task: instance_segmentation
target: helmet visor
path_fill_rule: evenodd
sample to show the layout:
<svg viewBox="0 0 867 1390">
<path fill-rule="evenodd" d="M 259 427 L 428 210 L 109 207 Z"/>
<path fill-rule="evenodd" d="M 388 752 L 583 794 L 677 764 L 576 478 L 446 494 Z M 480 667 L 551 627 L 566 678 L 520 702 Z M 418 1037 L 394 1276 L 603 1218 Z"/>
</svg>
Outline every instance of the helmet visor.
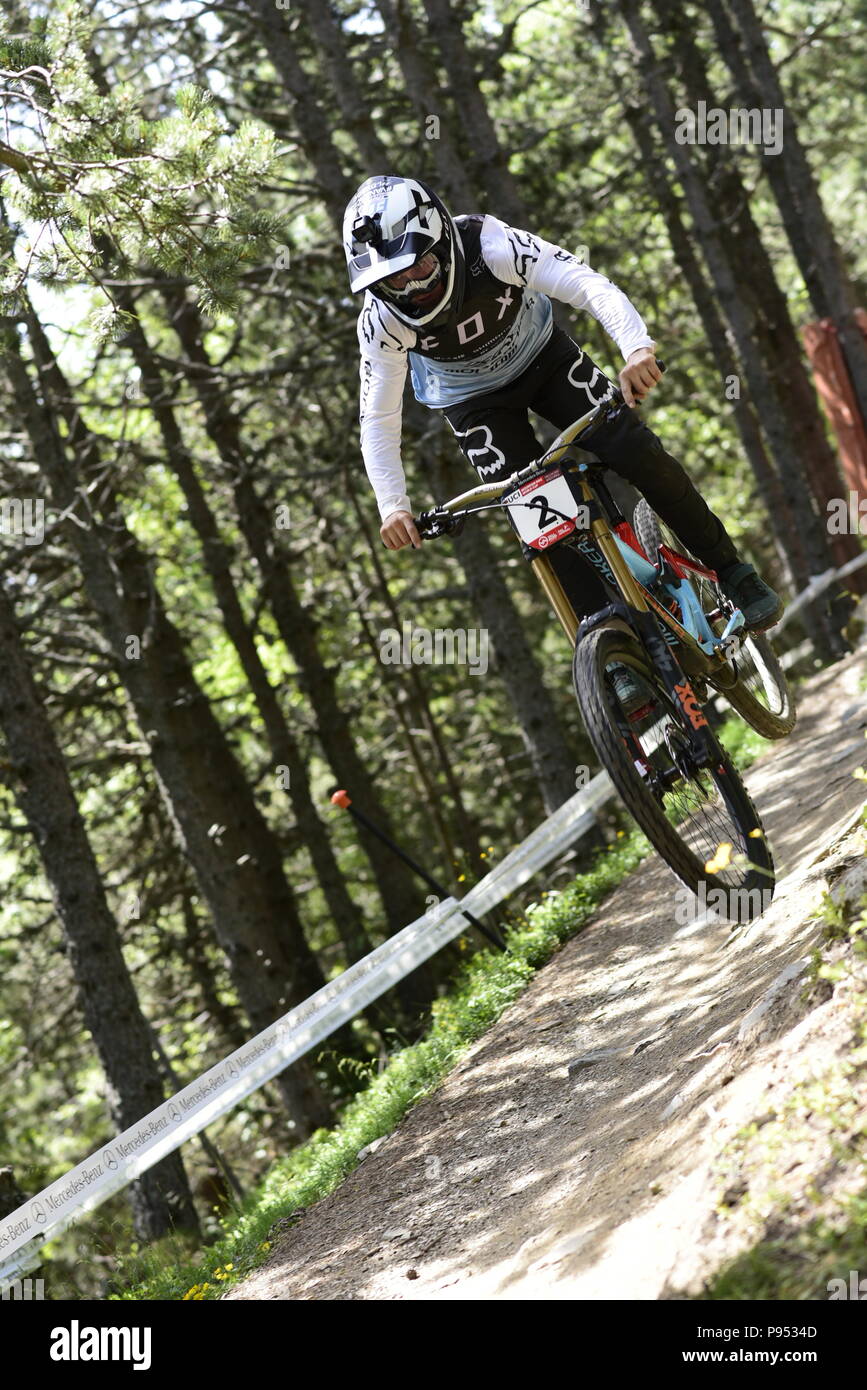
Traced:
<svg viewBox="0 0 867 1390">
<path fill-rule="evenodd" d="M 445 279 L 442 262 L 436 252 L 428 251 L 409 267 L 381 280 L 378 287 L 388 299 L 403 306 L 430 307 L 439 301 L 445 291 Z"/>
</svg>

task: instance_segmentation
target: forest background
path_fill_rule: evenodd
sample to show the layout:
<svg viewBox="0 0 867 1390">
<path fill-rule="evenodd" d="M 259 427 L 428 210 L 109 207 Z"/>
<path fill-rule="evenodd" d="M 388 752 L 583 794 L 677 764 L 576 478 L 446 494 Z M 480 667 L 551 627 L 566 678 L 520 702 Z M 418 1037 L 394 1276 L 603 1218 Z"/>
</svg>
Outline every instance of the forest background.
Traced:
<svg viewBox="0 0 867 1390">
<path fill-rule="evenodd" d="M 384 170 L 427 177 L 456 212 L 487 211 L 576 251 L 631 295 L 669 367 L 647 411 L 653 427 L 685 464 L 745 551 L 787 595 L 862 548 L 860 535 L 830 535 L 826 502 L 848 493 L 804 355 L 802 327 L 822 319 L 834 323 L 862 416 L 867 417 L 867 354 L 851 310 L 866 305 L 864 3 L 737 0 L 485 3 L 444 0 L 267 0 L 30 4 L 8 0 L 0 27 L 0 252 L 0 432 L 3 505 L 0 604 L 0 970 L 0 1161 L 8 1211 L 424 910 L 426 891 L 386 848 L 328 805 L 336 785 L 454 891 L 462 891 L 597 770 L 569 689 L 568 652 L 506 525 L 486 524 L 416 553 L 385 553 L 359 452 L 356 319 L 339 234 L 344 204 L 363 177 Z M 108 1208 L 89 1270 L 178 1224 L 204 1233 L 227 1189 L 226 1164 L 245 1189 L 280 1155 L 327 1124 L 392 1053 L 424 1032 L 430 1008 L 473 943 L 465 940 L 423 968 L 318 1053 L 246 1102 L 215 1133 L 224 1164 L 197 1147 L 166 1160 Z M 471 478 L 447 427 L 406 397 L 403 451 L 416 507 L 458 490 Z M 383 659 L 383 634 L 404 626 L 485 634 L 486 669 L 455 661 L 398 665 Z M 781 144 L 684 142 L 700 105 L 783 113 Z M 813 639 L 817 661 L 840 653 L 842 612 L 823 602 L 792 633 Z M 612 376 L 621 365 L 614 345 L 590 316 L 565 314 L 570 330 Z"/>
</svg>

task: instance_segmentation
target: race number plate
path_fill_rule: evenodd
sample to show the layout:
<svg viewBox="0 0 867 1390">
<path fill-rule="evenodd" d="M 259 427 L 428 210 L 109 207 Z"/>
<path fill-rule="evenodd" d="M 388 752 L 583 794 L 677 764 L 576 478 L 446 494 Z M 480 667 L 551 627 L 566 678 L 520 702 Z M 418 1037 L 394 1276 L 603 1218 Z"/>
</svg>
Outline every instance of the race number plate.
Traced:
<svg viewBox="0 0 867 1390">
<path fill-rule="evenodd" d="M 561 469 L 555 468 L 529 481 L 502 498 L 502 502 L 509 505 L 509 513 L 522 540 L 533 549 L 544 550 L 574 531 L 578 517 L 588 509 L 577 502 Z"/>
</svg>

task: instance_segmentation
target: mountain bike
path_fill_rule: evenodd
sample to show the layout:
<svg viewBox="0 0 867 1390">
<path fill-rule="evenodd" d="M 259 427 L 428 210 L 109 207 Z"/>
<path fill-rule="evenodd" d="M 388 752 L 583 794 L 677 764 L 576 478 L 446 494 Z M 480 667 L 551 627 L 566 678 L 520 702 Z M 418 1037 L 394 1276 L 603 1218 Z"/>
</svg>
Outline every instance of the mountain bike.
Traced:
<svg viewBox="0 0 867 1390">
<path fill-rule="evenodd" d="M 541 457 L 501 482 L 481 484 L 422 513 L 415 521 L 421 537 L 431 539 L 456 532 L 469 515 L 492 509 L 507 511 L 522 542 L 535 552 L 531 565 L 573 648 L 573 681 L 580 712 L 590 740 L 622 801 L 658 852 L 682 882 L 731 922 L 748 922 L 767 908 L 775 885 L 773 858 L 760 818 L 733 764 L 711 728 L 703 707 L 717 691 L 742 718 L 767 737 L 781 738 L 793 728 L 795 714 L 785 676 L 767 637 L 746 630 L 743 614 L 719 589 L 715 572 L 697 561 L 667 533 L 644 498 L 635 509 L 634 528 L 616 504 L 604 480 L 605 464 L 581 456 L 601 423 L 626 405 L 614 386 L 595 407 L 561 433 Z M 554 547 L 570 545 L 601 578 L 608 602 L 591 615 L 580 619 L 549 561 Z"/>
</svg>

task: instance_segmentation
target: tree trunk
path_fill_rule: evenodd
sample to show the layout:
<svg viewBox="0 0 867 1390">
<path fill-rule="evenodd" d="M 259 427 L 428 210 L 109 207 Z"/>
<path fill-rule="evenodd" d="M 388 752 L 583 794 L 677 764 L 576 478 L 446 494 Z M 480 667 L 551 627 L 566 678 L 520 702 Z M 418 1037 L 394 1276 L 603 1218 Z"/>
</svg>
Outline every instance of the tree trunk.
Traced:
<svg viewBox="0 0 867 1390">
<path fill-rule="evenodd" d="M 810 484 L 823 518 L 827 521 L 829 501 L 843 496 L 842 476 L 828 438 L 825 423 L 787 303 L 753 217 L 748 194 L 734 162 L 725 147 L 717 147 L 705 170 L 712 201 L 730 242 L 743 292 L 752 297 L 761 349 L 781 405 L 791 419 Z M 690 99 L 695 102 L 705 97 L 713 101 L 708 71 L 704 59 L 684 21 L 683 11 L 670 0 L 662 0 L 662 12 L 669 26 Z M 861 552 L 858 537 L 847 534 L 827 538 L 831 554 L 838 567 Z M 859 589 L 867 582 L 867 578 L 858 575 Z"/>
<path fill-rule="evenodd" d="M 468 177 L 460 149 L 460 134 L 456 131 L 453 113 L 443 109 L 442 92 L 432 74 L 431 65 L 425 58 L 422 35 L 414 23 L 406 0 L 376 0 L 376 5 L 386 25 L 386 31 L 402 73 L 407 98 L 431 151 L 436 174 L 445 196 L 458 211 L 469 212 L 475 210 L 478 198 Z M 438 126 L 427 126 L 431 118 L 436 118 Z"/>
<path fill-rule="evenodd" d="M 286 556 L 277 545 L 273 518 L 255 488 L 242 443 L 238 420 L 229 408 L 205 351 L 200 318 L 196 307 L 187 301 L 171 320 L 191 365 L 210 370 L 189 373 L 204 411 L 206 430 L 230 472 L 240 527 L 251 554 L 258 566 L 263 587 L 282 639 L 297 663 L 297 681 L 315 716 L 318 740 L 336 778 L 371 819 L 397 840 L 373 778 L 357 750 L 348 719 L 340 705 L 334 668 L 326 664 L 318 647 L 317 623 L 300 602 Z M 424 902 L 410 871 L 373 835 L 361 828 L 358 835 L 373 869 L 391 934 L 401 929 L 422 913 Z"/>
<path fill-rule="evenodd" d="M 96 469 L 96 451 L 37 319 L 29 313 L 28 326 L 40 375 L 42 402 L 37 397 L 13 332 L 3 342 L 6 369 L 27 429 L 34 455 L 48 481 L 54 505 L 77 522 L 66 522 L 78 556 L 88 597 L 97 615 L 151 755 L 170 818 L 212 912 L 216 934 L 228 957 L 232 976 L 253 1029 L 257 1032 L 321 986 L 324 978 L 303 936 L 294 900 L 284 877 L 280 852 L 208 702 L 193 676 L 179 632 L 170 621 L 153 580 L 152 569 L 115 505 L 109 489 L 101 483 L 102 500 L 93 506 L 54 424 L 50 403 L 56 399 L 66 420 L 70 443 L 85 472 Z M 330 1106 L 305 1059 L 282 1074 L 281 1091 L 301 1136 L 329 1120 Z"/>
<path fill-rule="evenodd" d="M 346 31 L 333 11 L 331 0 L 295 0 L 309 27 L 324 69 L 327 73 L 334 99 L 341 114 L 343 127 L 351 136 L 369 173 L 385 173 L 390 167 L 390 157 L 378 134 L 371 115 L 370 92 L 361 87 L 354 72 L 348 50 Z"/>
<path fill-rule="evenodd" d="M 423 0 L 431 35 L 440 53 L 454 107 L 462 123 L 465 158 L 474 175 L 478 188 L 483 191 L 496 215 L 518 226 L 527 226 L 527 209 L 508 165 L 508 159 L 501 145 L 484 96 L 481 90 L 473 59 L 467 45 L 460 18 L 450 0 Z"/>
<path fill-rule="evenodd" d="M 791 107 L 787 106 L 777 70 L 772 60 L 752 0 L 727 0 L 730 17 L 721 0 L 709 0 L 707 7 L 715 27 L 721 51 L 734 76 L 742 97 L 750 107 L 785 110 L 785 131 L 781 150 L 776 154 L 763 153 L 764 166 L 789 238 L 817 316 L 833 320 L 863 421 L 867 428 L 867 343 L 855 317 L 856 299 L 831 222 L 825 211 L 818 185 L 808 160 Z"/>
<path fill-rule="evenodd" d="M 275 8 L 274 0 L 246 0 L 246 9 L 254 18 L 261 33 L 263 43 L 280 82 L 293 103 L 293 112 L 304 150 L 314 169 L 323 200 L 335 226 L 341 230 L 343 210 L 354 190 L 354 181 L 344 173 L 341 154 L 334 141 L 332 129 L 316 95 L 316 87 L 307 75 L 297 51 L 296 35 L 287 28 L 292 13 Z M 312 0 L 322 5 L 323 0 Z"/>
<path fill-rule="evenodd" d="M 415 703 L 418 714 L 429 736 L 454 807 L 465 859 L 465 866 L 476 870 L 480 861 L 481 849 L 478 827 L 466 809 L 462 790 L 449 753 L 430 705 L 423 680 L 416 666 L 412 665 L 407 670 L 408 679 L 415 695 Z M 381 559 L 382 541 L 375 540 L 368 526 L 351 471 L 347 469 L 345 476 L 347 492 L 352 504 L 359 530 L 366 540 L 371 562 L 379 587 L 379 592 L 396 628 L 400 630 L 401 622 L 399 611 L 391 593 Z"/>
<path fill-rule="evenodd" d="M 823 573 L 832 563 L 826 530 L 816 511 L 799 465 L 800 445 L 790 419 L 777 398 L 776 386 L 758 347 L 759 332 L 754 308 L 743 297 L 731 259 L 731 250 L 721 234 L 720 223 L 688 146 L 674 139 L 677 126 L 674 106 L 658 60 L 645 29 L 636 0 L 616 0 L 629 33 L 641 77 L 659 128 L 665 135 L 692 217 L 696 236 L 702 251 L 721 307 L 730 326 L 782 485 L 787 491 L 813 574 Z M 829 660 L 846 650 L 837 626 L 830 621 L 824 604 L 818 605 L 823 639 L 818 651 Z"/>
<path fill-rule="evenodd" d="M 403 733 L 403 740 L 412 762 L 416 783 L 413 787 L 414 800 L 418 800 L 421 792 L 425 809 L 425 818 L 429 817 L 440 845 L 443 871 L 439 877 L 453 880 L 457 852 L 432 775 L 413 729 L 413 710 L 405 670 L 391 673 L 391 678 L 382 682 L 379 687 Z M 363 640 L 375 661 L 379 661 L 381 650 L 373 625 L 361 608 L 362 592 L 361 580 L 349 575 L 353 600 L 356 607 Z"/>
<path fill-rule="evenodd" d="M 137 317 L 127 338 L 140 371 L 144 389 L 165 446 L 167 462 L 176 475 L 186 498 L 190 519 L 200 539 L 205 567 L 210 577 L 227 634 L 235 648 L 259 710 L 271 750 L 275 778 L 279 767 L 285 767 L 289 775 L 289 794 L 300 834 L 308 851 L 349 965 L 372 949 L 357 906 L 352 901 L 332 849 L 329 834 L 314 805 L 307 770 L 300 749 L 286 721 L 243 612 L 231 569 L 232 551 L 221 536 L 177 422 L 167 387 Z M 130 291 L 120 291 L 118 298 L 125 311 L 136 314 Z"/>
<path fill-rule="evenodd" d="M 738 363 L 726 328 L 681 216 L 679 204 L 664 161 L 657 147 L 646 107 L 626 105 L 625 115 L 640 153 L 643 168 L 652 180 L 655 198 L 664 217 L 675 260 L 689 287 L 705 331 L 705 336 L 719 370 L 720 385 L 738 378 Z M 732 402 L 734 418 L 774 535 L 776 551 L 786 580 L 794 592 L 806 586 L 810 577 L 810 571 L 785 491 L 765 449 L 758 420 L 751 402 L 738 394 Z"/>
<path fill-rule="evenodd" d="M 202 1003 L 227 1050 L 234 1051 L 241 1047 L 247 1039 L 247 1033 L 239 1013 L 233 1006 L 221 999 L 216 976 L 206 955 L 206 947 L 209 935 L 204 924 L 199 918 L 190 891 L 185 891 L 182 896 L 181 907 L 184 935 L 179 947 L 182 956 L 199 991 Z"/>
<path fill-rule="evenodd" d="M 109 1113 L 118 1133 L 127 1129 L 166 1100 L 160 1075 L 152 1055 L 150 1034 L 123 957 L 117 927 L 108 908 L 100 876 L 54 732 L 33 679 L 5 584 L 0 583 L 0 715 L 16 799 L 35 839 L 60 922 L 85 1024 L 92 1036 L 106 1079 Z M 151 1241 L 180 1226 L 197 1232 L 198 1222 L 181 1156 L 175 1151 L 146 1172 L 128 1188 L 138 1238 Z"/>
</svg>

